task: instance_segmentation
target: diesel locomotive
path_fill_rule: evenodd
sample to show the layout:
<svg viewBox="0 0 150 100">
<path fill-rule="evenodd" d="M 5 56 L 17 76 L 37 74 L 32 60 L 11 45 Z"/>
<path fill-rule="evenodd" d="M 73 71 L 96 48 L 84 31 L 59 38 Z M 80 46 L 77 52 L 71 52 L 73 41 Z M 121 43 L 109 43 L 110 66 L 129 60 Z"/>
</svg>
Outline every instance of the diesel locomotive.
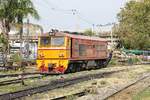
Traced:
<svg viewBox="0 0 150 100">
<path fill-rule="evenodd" d="M 39 71 L 44 72 L 64 73 L 74 72 L 83 70 L 97 68 L 101 68 L 106 67 L 111 58 L 112 55 L 109 53 L 107 48 L 108 42 L 104 39 L 97 37 L 93 37 L 81 35 L 74 34 L 69 32 L 60 32 L 56 31 L 58 32 L 50 32 L 41 36 L 39 36 L 38 42 L 37 63 L 37 67 Z"/>
</svg>

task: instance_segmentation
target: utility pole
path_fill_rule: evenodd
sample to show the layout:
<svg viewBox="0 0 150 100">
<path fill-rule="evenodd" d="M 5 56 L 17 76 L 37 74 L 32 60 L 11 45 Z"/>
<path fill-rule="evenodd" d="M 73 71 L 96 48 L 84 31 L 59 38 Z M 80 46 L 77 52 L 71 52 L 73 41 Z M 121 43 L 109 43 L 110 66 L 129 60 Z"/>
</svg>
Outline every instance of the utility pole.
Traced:
<svg viewBox="0 0 150 100">
<path fill-rule="evenodd" d="M 114 45 L 113 42 L 113 35 L 112 28 L 110 34 L 111 32 L 111 43 L 112 49 Z"/>
<path fill-rule="evenodd" d="M 101 36 L 101 29 L 102 25 L 99 24 L 95 26 L 98 28 L 97 34 L 98 32 L 97 36 Z"/>
<path fill-rule="evenodd" d="M 92 24 L 92 33 L 96 32 L 95 31 L 95 24 Z M 96 34 L 95 33 L 95 35 L 96 35 Z"/>
<path fill-rule="evenodd" d="M 110 45 L 113 50 L 114 44 L 114 42 L 112 29 L 111 28 L 110 35 Z M 101 26 L 101 28 L 104 27 L 115 25 L 115 23 L 109 23 L 102 25 L 101 24 L 95 25 L 100 28 Z"/>
<path fill-rule="evenodd" d="M 27 49 L 26 47 L 27 51 L 27 59 L 29 59 L 29 23 L 30 25 L 29 21 L 30 21 L 28 17 L 27 22 Z"/>
<path fill-rule="evenodd" d="M 23 23 L 20 24 L 21 28 L 20 26 L 20 32 L 19 30 L 20 34 L 20 66 L 22 69 L 22 62 L 23 58 L 22 60 L 23 56 L 22 48 L 23 38 Z"/>
<path fill-rule="evenodd" d="M 111 30 L 111 45 L 113 50 L 114 48 L 114 41 L 113 38 L 114 40 L 112 28 Z M 111 23 L 110 25 L 115 25 L 115 23 Z"/>
<path fill-rule="evenodd" d="M 76 30 L 78 33 L 79 29 L 79 22 L 78 11 L 75 9 L 70 10 L 72 11 L 72 13 L 76 18 Z"/>
</svg>

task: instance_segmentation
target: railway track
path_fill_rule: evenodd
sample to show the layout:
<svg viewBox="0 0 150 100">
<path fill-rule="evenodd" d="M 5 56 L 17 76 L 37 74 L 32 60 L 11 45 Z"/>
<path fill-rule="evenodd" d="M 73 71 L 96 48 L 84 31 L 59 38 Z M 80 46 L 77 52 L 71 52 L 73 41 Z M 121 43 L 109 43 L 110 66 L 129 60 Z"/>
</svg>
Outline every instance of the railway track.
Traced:
<svg viewBox="0 0 150 100">
<path fill-rule="evenodd" d="M 0 82 L 0 86 L 10 85 L 10 84 L 16 84 L 22 82 L 22 80 L 26 80 L 26 79 L 40 79 L 44 75 L 46 77 L 51 75 L 53 76 L 53 75 L 60 75 L 59 73 L 57 74 L 56 73 L 29 73 L 29 74 L 28 73 L 24 73 L 24 74 L 12 74 L 12 76 L 11 77 L 18 77 L 18 79 L 6 80 L 6 81 L 2 81 Z M 30 75 L 38 75 L 38 76 L 30 76 L 30 77 L 25 77 Z M 10 76 L 10 75 L 7 75 L 7 76 Z M 23 78 L 21 78 L 23 76 Z M 6 76 L 5 77 L 6 77 Z M 19 78 L 20 77 L 20 78 Z"/>
<path fill-rule="evenodd" d="M 9 77 L 17 77 L 21 75 L 25 75 L 23 76 L 28 75 L 36 75 L 41 74 L 45 74 L 49 75 L 47 74 L 52 75 L 61 75 L 58 73 L 44 73 L 38 72 L 35 72 L 31 73 L 27 73 L 13 74 L 8 74 L 0 75 L 0 78 Z M 143 62 L 145 63 L 135 64 L 131 64 L 134 65 L 146 65 L 150 64 L 150 62 Z M 122 65 L 125 66 L 130 66 L 128 65 Z"/>
<path fill-rule="evenodd" d="M 87 81 L 93 79 L 105 77 L 107 76 L 115 73 L 124 71 L 129 70 L 128 67 L 127 69 L 117 70 L 118 71 L 104 72 L 96 74 L 92 74 L 85 76 L 78 77 L 71 79 L 56 80 L 49 83 L 45 85 L 37 87 L 31 88 L 24 90 L 22 90 L 14 92 L 3 94 L 0 95 L 0 100 L 7 100 L 14 99 L 26 96 L 31 95 L 38 93 L 44 92 L 49 90 L 53 90 L 54 89 L 63 87 L 79 83 L 85 81 Z M 79 95 L 79 96 L 87 93 L 84 92 L 80 92 L 82 93 L 73 94 L 75 95 Z M 7 83 L 5 84 L 9 84 L 9 82 L 8 81 L 4 82 L 1 84 Z M 51 75 L 57 75 L 53 73 L 52 73 Z M 17 81 L 14 81 L 14 83 L 16 82 L 17 84 Z M 18 83 L 20 82 L 18 79 Z M 55 99 L 58 100 L 60 99 Z"/>
<path fill-rule="evenodd" d="M 12 74 L 0 75 L 0 78 L 9 77 L 17 77 L 23 75 L 23 76 L 32 75 L 40 75 L 44 74 L 49 75 L 60 75 L 60 73 L 43 73 L 39 72 L 36 72 L 32 73 L 24 73 L 16 74 Z"/>
<path fill-rule="evenodd" d="M 7 77 L 18 77 L 18 79 L 14 79 L 5 81 L 1 81 L 0 84 L 0 86 L 3 86 L 13 84 L 21 83 L 23 81 L 21 80 L 32 79 L 40 79 L 42 76 L 42 74 L 45 75 L 49 76 L 52 75 L 61 75 L 58 73 L 59 74 L 54 73 L 41 73 L 35 72 L 37 73 L 29 73 L 15 74 L 1 75 L 1 78 Z M 24 77 L 27 76 L 28 76 L 29 75 L 40 75 L 38 76 Z M 23 76 L 23 79 L 19 78 L 20 75 L 20 77 Z M 2 76 L 3 76 L 4 77 L 2 77 Z"/>
<path fill-rule="evenodd" d="M 28 75 L 36 75 L 41 73 L 36 72 L 34 73 L 26 73 L 14 74 L 10 74 L 0 75 L 0 78 L 9 77 L 17 77 L 21 75 L 25 75 L 23 76 Z"/>
<path fill-rule="evenodd" d="M 16 79 L 14 79 L 5 81 L 1 81 L 0 84 L 0 86 L 6 86 L 4 85 L 14 84 L 21 83 L 22 79 L 20 78 Z M 38 78 L 38 79 L 42 77 L 43 76 L 31 76 L 33 77 L 29 77 L 23 78 L 23 80 L 30 79 L 34 79 Z"/>
<path fill-rule="evenodd" d="M 31 95 L 38 93 L 44 92 L 49 90 L 53 90 L 54 89 L 63 87 L 68 86 L 79 83 L 85 81 L 92 80 L 90 79 L 102 78 L 108 75 L 110 75 L 114 73 L 125 71 L 126 70 L 118 70 L 116 71 L 104 72 L 96 74 L 92 74 L 84 76 L 78 77 L 71 79 L 56 80 L 49 83 L 49 84 L 37 87 L 31 88 L 28 89 L 15 92 L 14 92 L 3 94 L 0 95 L 0 100 L 9 100 L 18 98 L 26 96 Z"/>
<path fill-rule="evenodd" d="M 142 77 L 141 77 L 138 79 L 129 84 L 118 90 L 107 96 L 100 99 L 101 100 L 107 100 L 112 97 L 121 92 L 129 88 L 134 85 L 135 85 L 140 82 L 146 79 L 146 78 L 150 79 L 150 74 L 149 74 L 147 75 L 146 75 Z M 64 96 L 51 99 L 52 100 L 65 100 L 69 97 L 73 96 L 74 97 L 79 97 L 87 95 L 89 93 L 86 91 L 82 91 L 74 94 L 68 95 L 66 95 Z M 150 85 L 149 84 L 149 86 L 150 86 Z"/>
<path fill-rule="evenodd" d="M 88 93 L 84 91 L 83 91 L 81 92 L 80 92 L 70 95 L 60 97 L 51 99 L 52 100 L 64 100 L 68 98 L 69 97 L 73 96 L 74 97 L 79 97 L 84 96 Z"/>
<path fill-rule="evenodd" d="M 143 75 L 145 76 L 141 77 L 138 79 L 134 81 L 120 89 L 119 89 L 115 92 L 104 98 L 104 100 L 106 100 L 110 98 L 123 91 L 139 83 L 148 78 L 149 80 L 150 78 L 150 74 L 146 74 L 148 75 Z"/>
</svg>

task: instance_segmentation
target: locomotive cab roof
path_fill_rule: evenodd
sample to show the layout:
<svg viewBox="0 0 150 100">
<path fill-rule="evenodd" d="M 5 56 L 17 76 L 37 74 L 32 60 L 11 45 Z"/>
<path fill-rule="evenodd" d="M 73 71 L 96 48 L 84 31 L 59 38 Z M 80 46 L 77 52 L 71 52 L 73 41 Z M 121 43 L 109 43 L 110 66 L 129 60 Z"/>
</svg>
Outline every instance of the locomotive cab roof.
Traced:
<svg viewBox="0 0 150 100">
<path fill-rule="evenodd" d="M 64 36 L 72 38 L 81 39 L 91 40 L 100 41 L 107 42 L 107 40 L 103 38 L 92 36 L 85 36 L 84 33 L 72 32 L 65 31 L 61 32 L 55 31 L 57 32 L 49 32 L 41 35 L 40 37 L 54 36 Z"/>
</svg>

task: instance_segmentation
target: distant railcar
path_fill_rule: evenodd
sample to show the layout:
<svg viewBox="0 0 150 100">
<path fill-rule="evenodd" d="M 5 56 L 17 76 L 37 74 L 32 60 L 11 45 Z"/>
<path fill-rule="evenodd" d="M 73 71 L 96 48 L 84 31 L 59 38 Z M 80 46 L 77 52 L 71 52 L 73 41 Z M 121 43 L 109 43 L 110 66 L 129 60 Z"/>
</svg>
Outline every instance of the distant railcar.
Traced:
<svg viewBox="0 0 150 100">
<path fill-rule="evenodd" d="M 107 64 L 109 60 L 108 58 L 110 58 L 108 53 L 107 46 L 108 44 L 106 40 L 98 37 L 92 37 L 80 35 L 78 35 L 67 33 L 61 32 L 57 32 L 55 33 L 49 34 L 42 36 L 39 37 L 38 48 L 37 66 L 40 71 L 43 72 L 53 72 L 60 73 L 73 72 L 87 69 L 96 68 L 101 68 L 107 65 Z"/>
</svg>

